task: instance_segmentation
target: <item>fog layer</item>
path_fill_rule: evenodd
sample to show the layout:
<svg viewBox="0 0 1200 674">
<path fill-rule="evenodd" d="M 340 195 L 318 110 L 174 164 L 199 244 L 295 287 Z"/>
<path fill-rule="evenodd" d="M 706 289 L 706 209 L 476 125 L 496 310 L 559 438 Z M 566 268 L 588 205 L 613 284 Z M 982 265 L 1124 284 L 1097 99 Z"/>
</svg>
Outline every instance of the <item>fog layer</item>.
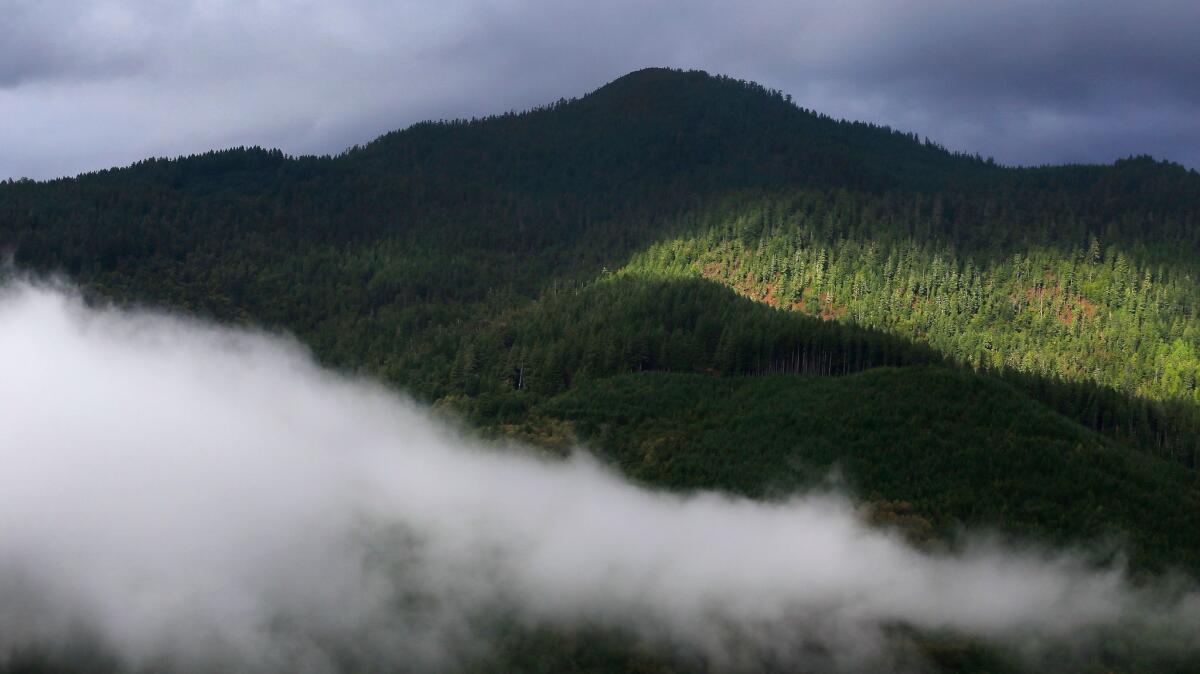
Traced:
<svg viewBox="0 0 1200 674">
<path fill-rule="evenodd" d="M 87 308 L 70 290 L 13 281 L 0 290 L 0 666 L 32 648 L 52 652 L 90 642 L 128 666 L 319 672 L 399 666 L 445 670 L 487 654 L 497 626 L 616 629 L 641 643 L 730 667 L 769 660 L 840 669 L 884 666 L 900 658 L 894 626 L 950 631 L 1037 652 L 1053 647 L 1084 649 L 1106 628 L 1172 626 L 1169 634 L 1194 634 L 1199 625 L 1195 594 L 1130 589 L 1119 569 L 1093 569 L 1074 556 L 974 544 L 955 555 L 916 551 L 896 535 L 864 526 L 848 500 L 823 492 L 766 504 L 712 493 L 674 495 L 631 484 L 580 452 L 570 460 L 549 460 L 521 448 L 492 448 L 453 430 L 394 391 L 322 370 L 295 341 L 154 314 Z"/>
</svg>

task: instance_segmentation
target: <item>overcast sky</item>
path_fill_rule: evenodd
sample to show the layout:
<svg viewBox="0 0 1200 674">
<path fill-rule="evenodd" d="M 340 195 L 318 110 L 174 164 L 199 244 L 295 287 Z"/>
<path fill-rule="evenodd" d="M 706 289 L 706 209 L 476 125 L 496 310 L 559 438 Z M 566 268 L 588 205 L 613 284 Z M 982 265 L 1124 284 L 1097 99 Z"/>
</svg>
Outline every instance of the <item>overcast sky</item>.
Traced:
<svg viewBox="0 0 1200 674">
<path fill-rule="evenodd" d="M 840 117 L 873 121 L 927 135 L 949 146 L 1011 163 L 1102 161 L 1145 152 L 1200 168 L 1200 3 L 1195 0 L 836 0 L 653 0 L 616 0 L 584 3 L 561 0 L 477 0 L 437 1 L 327 0 L 0 0 L 0 177 L 68 175 L 152 156 L 175 155 L 234 145 L 265 145 L 296 153 L 331 153 L 423 119 L 469 116 L 522 108 L 588 92 L 630 70 L 656 65 L 698 68 L 753 80 L 791 93 L 800 105 Z"/>
</svg>

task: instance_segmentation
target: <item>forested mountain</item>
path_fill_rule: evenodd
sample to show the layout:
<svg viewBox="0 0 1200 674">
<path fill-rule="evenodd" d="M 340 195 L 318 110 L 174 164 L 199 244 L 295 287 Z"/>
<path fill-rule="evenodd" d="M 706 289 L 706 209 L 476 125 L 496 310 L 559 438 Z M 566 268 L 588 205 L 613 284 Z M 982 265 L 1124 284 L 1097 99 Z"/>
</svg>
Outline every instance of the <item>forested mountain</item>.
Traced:
<svg viewBox="0 0 1200 674">
<path fill-rule="evenodd" d="M 1038 539 L 1068 542 L 1115 534 L 1127 537 L 1135 570 L 1149 572 L 1174 567 L 1200 573 L 1200 249 L 1200 173 L 1139 156 L 1107 166 L 1004 167 L 886 127 L 835 120 L 797 106 L 781 92 L 706 73 L 651 69 L 629 74 L 580 99 L 481 119 L 421 123 L 331 157 L 290 157 L 273 150 L 241 148 L 176 159 L 158 159 L 69 179 L 0 183 L 0 249 L 12 254 L 16 269 L 66 274 L 94 298 L 164 307 L 295 333 L 327 364 L 379 377 L 462 415 L 488 433 L 515 435 L 554 448 L 583 440 L 636 479 L 677 489 L 712 488 L 760 496 L 814 482 L 838 465 L 852 488 L 920 536 L 949 541 L 959 525 L 983 525 Z M 943 662 L 945 670 L 1001 671 L 974 657 Z"/>
</svg>

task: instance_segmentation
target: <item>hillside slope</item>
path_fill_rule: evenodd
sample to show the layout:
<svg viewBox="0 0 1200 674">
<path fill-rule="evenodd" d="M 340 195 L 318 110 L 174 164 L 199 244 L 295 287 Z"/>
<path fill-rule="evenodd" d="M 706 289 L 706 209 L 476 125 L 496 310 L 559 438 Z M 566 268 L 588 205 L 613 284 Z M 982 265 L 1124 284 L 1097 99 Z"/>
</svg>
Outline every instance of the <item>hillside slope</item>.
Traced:
<svg viewBox="0 0 1200 674">
<path fill-rule="evenodd" d="M 1024 540 L 1069 545 L 1093 544 L 1114 536 L 1122 540 L 1137 569 L 1188 568 L 1200 573 L 1200 483 L 1186 469 L 1128 451 L 1046 409 L 1008 385 L 940 367 L 876 368 L 844 377 L 788 376 L 716 378 L 699 375 L 648 373 L 591 381 L 539 405 L 529 426 L 533 432 L 539 419 L 558 420 L 626 473 L 648 483 L 679 489 L 723 489 L 760 498 L 783 497 L 800 489 L 840 484 L 876 508 L 879 522 L 897 522 L 919 540 L 951 541 L 965 530 L 997 530 Z"/>
<path fill-rule="evenodd" d="M 73 179 L 0 184 L 0 247 L 12 252 L 19 268 L 66 274 L 95 294 L 295 332 L 327 363 L 380 376 L 429 398 L 475 392 L 452 364 L 463 359 L 462 347 L 546 296 L 585 287 L 608 270 L 625 268 L 639 275 L 712 279 L 758 301 L 927 345 L 952 363 L 1001 375 L 1064 414 L 1121 442 L 1194 466 L 1200 458 L 1200 174 L 1143 158 L 1102 166 L 1006 169 L 873 124 L 839 122 L 797 107 L 779 91 L 704 73 L 649 69 L 625 76 L 584 97 L 525 112 L 476 120 L 417 124 L 335 157 L 289 158 L 276 151 L 244 148 L 173 160 L 154 160 Z M 472 366 L 488 372 L 481 389 L 512 384 L 504 367 L 512 349 L 492 344 L 472 349 Z M 648 366 L 636 353 L 609 373 Z M 560 369 L 534 376 L 569 383 L 570 374 Z"/>
<path fill-rule="evenodd" d="M 144 304 L 295 333 L 325 364 L 378 377 L 461 414 L 482 428 L 556 447 L 582 440 L 637 480 L 677 489 L 711 488 L 767 498 L 817 483 L 839 469 L 852 493 L 873 505 L 877 519 L 931 545 L 952 545 L 959 527 L 982 526 L 1039 541 L 1089 545 L 1100 539 L 1124 540 L 1139 574 L 1177 567 L 1199 571 L 1197 467 L 1200 456 L 1200 174 L 1143 157 L 1105 165 L 1009 169 L 887 128 L 833 120 L 796 106 L 781 92 L 705 73 L 651 69 L 624 76 L 583 98 L 484 119 L 421 123 L 333 157 L 293 157 L 253 147 L 143 163 L 66 180 L 0 183 L 0 251 L 11 253 L 20 272 L 64 273 L 96 300 Z M 529 672 L 574 663 L 638 665 L 638 659 L 596 636 L 521 635 L 511 653 Z M 968 647 L 970 657 L 944 665 L 945 671 L 1004 671 Z"/>
</svg>

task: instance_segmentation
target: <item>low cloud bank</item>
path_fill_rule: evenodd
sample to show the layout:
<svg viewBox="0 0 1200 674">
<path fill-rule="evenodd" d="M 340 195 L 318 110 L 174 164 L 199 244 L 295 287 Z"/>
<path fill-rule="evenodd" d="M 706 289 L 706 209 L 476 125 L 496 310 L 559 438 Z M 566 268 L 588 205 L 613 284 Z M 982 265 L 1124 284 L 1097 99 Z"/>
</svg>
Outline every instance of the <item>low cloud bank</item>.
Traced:
<svg viewBox="0 0 1200 674">
<path fill-rule="evenodd" d="M 582 454 L 562 462 L 515 449 L 489 448 L 456 432 L 392 391 L 320 369 L 294 341 L 154 314 L 88 308 L 68 289 L 10 281 L 0 292 L 0 668 L 33 649 L 52 653 L 90 643 L 124 667 L 320 672 L 390 668 L 446 670 L 487 655 L 493 627 L 615 628 L 648 645 L 731 668 L 773 662 L 836 670 L 895 667 L 906 658 L 897 627 L 951 632 L 1006 644 L 1035 656 L 1052 648 L 1085 651 L 1108 629 L 1155 630 L 1165 648 L 1183 648 L 1200 627 L 1200 602 L 1194 592 L 1132 589 L 1119 569 L 1094 569 L 1075 556 L 1018 551 L 981 543 L 949 556 L 917 551 L 895 535 L 865 527 L 845 499 L 822 493 L 766 504 L 714 494 L 671 495 L 632 485 Z"/>
</svg>

